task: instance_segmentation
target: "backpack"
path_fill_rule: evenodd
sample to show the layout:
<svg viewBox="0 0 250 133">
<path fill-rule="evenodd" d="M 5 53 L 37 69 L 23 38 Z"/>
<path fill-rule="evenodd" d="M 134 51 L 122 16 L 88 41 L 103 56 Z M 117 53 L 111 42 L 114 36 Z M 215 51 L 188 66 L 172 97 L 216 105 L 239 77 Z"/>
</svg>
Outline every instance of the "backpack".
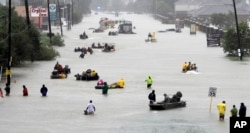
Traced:
<svg viewBox="0 0 250 133">
<path fill-rule="evenodd" d="M 153 98 L 153 94 L 151 92 L 148 96 L 149 100 L 152 100 Z"/>
</svg>

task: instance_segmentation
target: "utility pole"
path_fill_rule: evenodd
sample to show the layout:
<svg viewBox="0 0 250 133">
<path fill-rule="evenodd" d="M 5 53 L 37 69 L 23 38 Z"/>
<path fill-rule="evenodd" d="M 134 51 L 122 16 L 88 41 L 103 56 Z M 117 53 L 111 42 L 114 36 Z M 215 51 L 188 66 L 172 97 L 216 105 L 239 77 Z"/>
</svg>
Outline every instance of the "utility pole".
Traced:
<svg viewBox="0 0 250 133">
<path fill-rule="evenodd" d="M 61 36 L 63 36 L 62 22 L 61 17 L 61 6 L 59 0 L 57 0 L 57 4 L 59 15 L 59 21 L 61 33 Z"/>
<path fill-rule="evenodd" d="M 50 5 L 49 7 L 50 3 L 50 0 L 47 0 L 47 4 L 48 14 L 48 20 L 49 28 L 49 32 L 50 44 L 52 43 L 52 39 L 50 38 L 52 38 L 51 27 L 50 14 Z"/>
<path fill-rule="evenodd" d="M 73 20 L 74 8 L 74 2 L 75 1 L 71 0 L 71 6 L 72 4 L 71 9 L 72 9 L 71 12 L 71 21 L 72 27 L 74 23 Z"/>
<path fill-rule="evenodd" d="M 235 16 L 236 26 L 237 35 L 238 43 L 238 54 L 240 58 L 241 62 L 243 59 L 243 54 L 241 48 L 240 36 L 238 24 L 237 12 L 236 9 L 235 0 L 232 0 L 233 2 Z"/>
<path fill-rule="evenodd" d="M 9 10 L 8 15 L 9 13 L 8 20 L 8 62 L 7 67 L 8 65 L 6 72 L 7 79 L 6 88 L 8 85 L 9 89 L 10 92 L 11 78 L 11 64 L 12 60 L 11 53 L 11 24 L 12 26 L 11 21 L 11 14 L 12 10 L 11 7 L 12 3 L 11 5 L 11 0 L 9 0 L 9 7 L 7 8 L 9 8 L 8 12 Z M 9 95 L 9 92 L 8 93 L 5 95 Z"/>
<path fill-rule="evenodd" d="M 68 24 L 67 22 L 68 26 L 68 30 L 72 29 L 71 28 L 71 26 L 70 19 L 71 21 L 70 16 L 71 16 L 70 13 L 71 9 L 70 11 L 70 3 L 67 3 L 67 16 Z"/>
<path fill-rule="evenodd" d="M 25 0 L 25 4 L 26 16 L 26 20 L 28 27 L 29 29 L 30 27 L 30 22 L 29 11 L 29 7 L 28 0 Z"/>
</svg>

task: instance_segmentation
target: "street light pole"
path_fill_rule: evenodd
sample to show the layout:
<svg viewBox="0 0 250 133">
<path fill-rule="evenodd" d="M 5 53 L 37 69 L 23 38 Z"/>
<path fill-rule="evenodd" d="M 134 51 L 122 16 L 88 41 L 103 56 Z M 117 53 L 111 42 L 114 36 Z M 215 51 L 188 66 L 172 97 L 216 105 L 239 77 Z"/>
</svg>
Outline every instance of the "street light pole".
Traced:
<svg viewBox="0 0 250 133">
<path fill-rule="evenodd" d="M 238 54 L 240 58 L 241 62 L 243 59 L 243 55 L 241 54 L 243 54 L 241 49 L 240 36 L 238 24 L 237 12 L 236 9 L 235 0 L 232 0 L 233 2 L 235 16 L 236 28 L 237 33 L 238 45 Z"/>
</svg>

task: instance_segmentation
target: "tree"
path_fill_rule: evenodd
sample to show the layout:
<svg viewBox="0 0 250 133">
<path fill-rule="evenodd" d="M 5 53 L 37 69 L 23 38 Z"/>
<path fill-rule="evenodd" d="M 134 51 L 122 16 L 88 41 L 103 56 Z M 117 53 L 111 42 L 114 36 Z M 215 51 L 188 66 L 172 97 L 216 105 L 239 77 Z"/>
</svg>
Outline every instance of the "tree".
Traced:
<svg viewBox="0 0 250 133">
<path fill-rule="evenodd" d="M 29 27 L 27 26 L 25 18 L 20 16 L 15 11 L 13 7 L 11 15 L 12 19 L 12 23 L 11 28 L 12 28 L 11 39 L 11 46 L 12 66 L 13 66 L 17 65 L 25 61 L 30 60 L 34 61 L 35 60 L 50 60 L 55 58 L 58 54 L 49 43 L 45 44 L 41 44 L 40 39 L 41 41 L 41 37 L 40 33 L 36 27 L 32 25 Z M 4 20 L 0 19 L 0 34 L 1 32 L 0 39 L 0 66 L 5 66 L 7 65 L 8 53 L 5 51 L 8 51 L 8 41 L 7 43 L 8 33 L 5 31 L 8 31 L 8 20 L 7 22 L 8 14 L 8 7 L 0 6 L 0 14 L 4 16 L 7 16 L 3 19 Z M 46 56 L 46 54 L 48 54 L 51 56 Z"/>
<path fill-rule="evenodd" d="M 226 29 L 232 27 L 234 23 L 233 23 L 235 19 L 234 16 L 235 15 L 231 12 L 228 14 L 224 14 L 220 13 L 212 14 L 211 17 L 211 23 L 216 26 L 220 28 Z"/>
<path fill-rule="evenodd" d="M 238 55 L 237 50 L 239 47 L 239 45 L 237 39 L 237 33 L 235 29 L 236 28 L 229 28 L 226 33 L 224 39 L 222 47 L 224 52 L 231 56 L 236 56 Z M 248 42 L 250 41 L 250 30 L 248 25 L 247 22 L 242 22 L 244 21 L 240 22 L 239 27 L 240 40 L 241 44 L 240 47 L 244 52 L 243 56 L 244 55 L 245 56 L 249 55 L 250 45 Z"/>
</svg>

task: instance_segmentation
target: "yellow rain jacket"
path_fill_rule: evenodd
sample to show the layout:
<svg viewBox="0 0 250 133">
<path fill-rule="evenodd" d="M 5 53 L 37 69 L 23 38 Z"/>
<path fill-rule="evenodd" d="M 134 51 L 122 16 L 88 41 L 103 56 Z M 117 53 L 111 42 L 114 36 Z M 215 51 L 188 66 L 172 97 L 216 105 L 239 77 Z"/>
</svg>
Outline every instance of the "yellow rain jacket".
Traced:
<svg viewBox="0 0 250 133">
<path fill-rule="evenodd" d="M 221 102 L 221 103 L 218 104 L 217 107 L 219 114 L 225 115 L 226 109 L 226 104 Z"/>
<path fill-rule="evenodd" d="M 122 88 L 124 87 L 125 83 L 124 79 L 123 78 L 118 81 L 118 85 Z"/>
<path fill-rule="evenodd" d="M 155 32 L 152 33 L 152 38 L 153 40 L 157 38 L 156 37 Z"/>
<path fill-rule="evenodd" d="M 186 71 L 188 66 L 187 63 L 184 63 L 182 66 L 182 70 Z"/>
</svg>

